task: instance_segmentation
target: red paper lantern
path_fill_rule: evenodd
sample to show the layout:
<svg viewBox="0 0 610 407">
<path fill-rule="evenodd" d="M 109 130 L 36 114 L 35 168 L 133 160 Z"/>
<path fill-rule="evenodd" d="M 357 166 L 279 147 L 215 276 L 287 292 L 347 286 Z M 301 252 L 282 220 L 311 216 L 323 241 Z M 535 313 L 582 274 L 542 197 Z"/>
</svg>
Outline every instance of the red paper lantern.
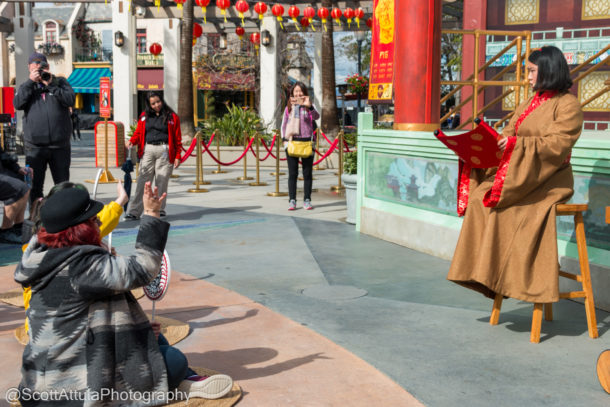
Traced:
<svg viewBox="0 0 610 407">
<path fill-rule="evenodd" d="M 245 33 L 245 29 L 243 27 L 239 26 L 237 26 L 235 30 L 235 33 L 239 36 L 240 40 L 243 40 L 243 37 Z"/>
<path fill-rule="evenodd" d="M 225 23 L 227 22 L 226 15 L 226 11 L 230 6 L 230 0 L 216 0 L 216 6 L 221 9 L 221 14 L 223 15 Z"/>
<path fill-rule="evenodd" d="M 258 14 L 260 20 L 264 19 L 263 18 L 263 16 L 266 12 L 268 7 L 267 6 L 264 2 L 257 2 L 254 7 L 254 11 Z"/>
<path fill-rule="evenodd" d="M 371 30 L 373 26 L 373 20 L 372 18 L 368 18 L 366 21 L 366 24 Z"/>
<path fill-rule="evenodd" d="M 211 0 L 195 0 L 196 4 L 202 8 L 202 13 L 204 17 L 204 23 L 208 24 L 207 23 L 206 14 L 207 6 L 209 5 L 210 1 Z"/>
<path fill-rule="evenodd" d="M 307 17 L 302 17 L 300 21 L 301 26 L 305 29 L 310 25 L 309 21 Z"/>
<path fill-rule="evenodd" d="M 187 1 L 185 0 L 174 0 L 174 1 L 176 4 L 178 9 L 181 10 L 183 6 L 181 5 Z"/>
<path fill-rule="evenodd" d="M 244 0 L 238 0 L 235 5 L 235 7 L 238 12 L 242 22 L 242 27 L 244 24 L 244 13 L 248 11 L 249 7 L 248 3 Z"/>
<path fill-rule="evenodd" d="M 328 9 L 324 7 L 320 7 L 318 10 L 318 16 L 321 20 L 324 27 L 325 31 L 327 31 L 326 22 L 329 15 L 329 13 Z"/>
<path fill-rule="evenodd" d="M 354 17 L 354 11 L 353 9 L 348 7 L 348 9 L 347 7 L 343 13 L 343 14 L 347 20 L 349 28 L 351 25 L 352 18 Z"/>
<path fill-rule="evenodd" d="M 315 27 L 313 25 L 313 18 L 315 17 L 316 13 L 314 8 L 310 6 L 309 6 L 305 8 L 303 12 L 304 17 L 306 17 L 310 26 L 311 26 L 312 30 L 315 31 Z"/>
<path fill-rule="evenodd" d="M 298 31 L 299 30 L 300 30 L 297 18 L 300 14 L 300 12 L 299 8 L 295 6 L 291 6 L 288 10 L 288 14 L 292 19 Z"/>
<path fill-rule="evenodd" d="M 275 4 L 272 8 L 271 10 L 273 15 L 276 16 L 277 19 L 282 29 L 284 29 L 282 22 L 283 20 L 282 16 L 284 12 L 284 10 L 283 6 L 279 4 Z"/>
<path fill-rule="evenodd" d="M 193 22 L 193 36 L 194 38 L 198 38 L 202 35 L 203 31 L 202 26 L 199 24 L 195 22 L 194 24 Z"/>
<path fill-rule="evenodd" d="M 336 23 L 340 26 L 342 25 L 340 19 L 342 17 L 342 13 L 340 9 L 336 7 L 331 11 L 331 16 L 334 20 L 335 18 Z"/>
<path fill-rule="evenodd" d="M 259 45 L 260 43 L 260 34 L 259 32 L 255 32 L 250 35 L 250 40 L 254 45 L 258 56 Z"/>
<path fill-rule="evenodd" d="M 153 54 L 156 58 L 162 51 L 162 46 L 158 43 L 153 43 L 149 48 L 150 53 Z"/>
<path fill-rule="evenodd" d="M 360 27 L 360 19 L 364 18 L 364 10 L 361 8 L 357 8 L 354 13 L 356 22 L 358 27 L 359 29 Z"/>
</svg>

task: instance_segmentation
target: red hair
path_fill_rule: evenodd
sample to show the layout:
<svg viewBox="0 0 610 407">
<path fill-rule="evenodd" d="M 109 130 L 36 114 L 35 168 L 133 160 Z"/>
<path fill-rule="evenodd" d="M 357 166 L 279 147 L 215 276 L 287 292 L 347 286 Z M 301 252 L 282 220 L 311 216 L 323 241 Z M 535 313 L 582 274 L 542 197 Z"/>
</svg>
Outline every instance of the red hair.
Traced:
<svg viewBox="0 0 610 407">
<path fill-rule="evenodd" d="M 51 248 L 58 248 L 85 245 L 92 245 L 101 246 L 101 241 L 100 232 L 96 223 L 97 221 L 95 216 L 86 221 L 66 229 L 57 233 L 48 233 L 44 227 L 41 227 L 37 234 L 39 243 L 43 244 Z"/>
</svg>

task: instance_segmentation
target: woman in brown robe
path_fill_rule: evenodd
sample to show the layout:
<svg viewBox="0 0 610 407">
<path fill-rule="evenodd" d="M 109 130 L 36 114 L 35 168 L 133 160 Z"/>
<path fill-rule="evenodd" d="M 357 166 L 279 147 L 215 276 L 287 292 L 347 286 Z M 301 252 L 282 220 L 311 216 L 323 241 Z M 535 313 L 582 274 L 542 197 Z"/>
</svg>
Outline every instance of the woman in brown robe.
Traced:
<svg viewBox="0 0 610 407">
<path fill-rule="evenodd" d="M 555 47 L 549 46 L 532 52 L 527 63 L 528 79 L 536 93 L 517 108 L 513 117 L 503 131 L 498 144 L 503 153 L 499 167 L 486 169 L 470 169 L 466 163 L 460 161 L 460 175 L 458 193 L 458 214 L 466 215 L 447 279 L 492 297 L 497 294 L 529 302 L 546 303 L 559 301 L 558 278 L 559 265 L 556 237 L 556 221 L 555 204 L 565 202 L 573 195 L 573 176 L 570 161 L 571 150 L 581 133 L 583 116 L 579 101 L 568 91 L 572 84 L 567 63 L 561 51 Z"/>
</svg>

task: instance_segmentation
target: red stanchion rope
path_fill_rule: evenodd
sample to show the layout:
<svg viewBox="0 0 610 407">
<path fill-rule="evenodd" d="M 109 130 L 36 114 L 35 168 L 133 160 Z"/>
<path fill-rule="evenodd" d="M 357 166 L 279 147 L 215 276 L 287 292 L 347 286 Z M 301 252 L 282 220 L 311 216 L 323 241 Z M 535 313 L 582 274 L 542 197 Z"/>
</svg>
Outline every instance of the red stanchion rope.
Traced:
<svg viewBox="0 0 610 407">
<path fill-rule="evenodd" d="M 191 155 L 192 152 L 196 146 L 196 143 L 197 137 L 193 138 L 188 150 L 184 150 L 184 148 L 182 148 L 185 152 L 185 153 L 182 157 L 180 162 L 181 164 L 185 162 Z"/>
<path fill-rule="evenodd" d="M 203 146 L 205 150 L 215 162 L 221 165 L 225 166 L 229 166 L 234 164 L 238 162 L 245 156 L 247 152 L 250 148 L 255 138 L 251 138 L 249 143 L 246 147 L 242 154 L 235 160 L 229 163 L 225 163 L 218 160 L 211 152 L 208 147 L 210 147 L 203 144 Z"/>
<path fill-rule="evenodd" d="M 273 154 L 272 149 L 272 148 L 268 148 L 265 143 L 262 143 L 262 144 L 268 152 L 268 156 L 269 154 L 272 158 L 277 159 L 277 157 Z M 286 161 L 286 158 L 280 158 L 280 161 Z M 273 145 L 271 146 L 273 147 Z"/>
<path fill-rule="evenodd" d="M 254 156 L 262 162 L 263 161 L 264 161 L 270 156 L 274 146 L 276 138 L 276 135 L 274 135 L 273 139 L 272 139 L 270 147 L 267 150 L 268 152 L 266 156 L 262 159 L 258 158 L 254 150 L 254 147 L 252 146 L 251 145 L 250 150 Z M 266 149 L 266 145 L 264 141 L 265 140 L 261 140 L 261 144 L 265 146 Z"/>
<path fill-rule="evenodd" d="M 196 156 L 192 154 L 193 148 L 193 142 L 189 148 L 189 149 L 188 153 L 187 151 L 182 145 L 182 150 L 186 153 L 183 155 L 187 157 L 190 156 L 194 157 Z M 212 133 L 212 134 L 208 143 L 207 147 L 209 148 L 215 137 L 215 133 Z M 196 137 L 192 139 L 195 140 L 196 138 Z M 203 141 L 202 144 L 203 146 Z"/>
<path fill-rule="evenodd" d="M 343 141 L 344 147 L 344 152 L 351 152 L 347 143 L 344 139 Z M 325 140 L 330 144 L 334 143 L 330 141 L 325 134 L 321 130 L 319 131 L 325 139 Z M 338 140 L 338 136 L 337 138 L 334 140 Z"/>
<path fill-rule="evenodd" d="M 335 139 L 330 148 L 319 160 L 314 162 L 313 165 L 317 165 L 329 156 L 337 146 L 339 140 L 337 139 Z"/>
</svg>

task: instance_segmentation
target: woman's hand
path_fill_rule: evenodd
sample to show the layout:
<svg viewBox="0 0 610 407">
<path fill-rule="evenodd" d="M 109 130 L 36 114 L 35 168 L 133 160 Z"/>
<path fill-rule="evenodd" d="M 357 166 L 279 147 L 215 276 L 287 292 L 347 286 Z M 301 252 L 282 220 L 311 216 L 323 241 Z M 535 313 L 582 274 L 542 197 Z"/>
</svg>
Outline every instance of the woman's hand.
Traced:
<svg viewBox="0 0 610 407">
<path fill-rule="evenodd" d="M 311 102 L 309 96 L 303 96 L 302 99 L 301 104 L 305 107 L 310 108 L 311 106 Z"/>
<path fill-rule="evenodd" d="M 182 161 L 178 158 L 177 157 L 174 161 L 174 169 L 176 169 L 180 166 L 181 162 Z"/>
<path fill-rule="evenodd" d="M 125 147 L 128 149 L 132 147 L 133 145 L 129 139 L 128 139 L 126 140 L 125 141 Z"/>
<path fill-rule="evenodd" d="M 507 142 L 508 139 L 505 137 L 500 139 L 499 139 L 497 143 L 498 148 L 503 152 L 505 149 Z"/>
<path fill-rule="evenodd" d="M 154 334 L 156 339 L 158 339 L 158 338 L 161 333 L 161 324 L 158 322 L 152 321 L 151 324 L 152 330 Z"/>
<path fill-rule="evenodd" d="M 144 187 L 143 200 L 144 214 L 158 218 L 160 217 L 160 211 L 163 200 L 166 198 L 166 193 L 159 197 L 158 194 L 158 189 L 155 185 L 154 191 L 152 188 L 150 182 L 146 182 Z"/>
</svg>

